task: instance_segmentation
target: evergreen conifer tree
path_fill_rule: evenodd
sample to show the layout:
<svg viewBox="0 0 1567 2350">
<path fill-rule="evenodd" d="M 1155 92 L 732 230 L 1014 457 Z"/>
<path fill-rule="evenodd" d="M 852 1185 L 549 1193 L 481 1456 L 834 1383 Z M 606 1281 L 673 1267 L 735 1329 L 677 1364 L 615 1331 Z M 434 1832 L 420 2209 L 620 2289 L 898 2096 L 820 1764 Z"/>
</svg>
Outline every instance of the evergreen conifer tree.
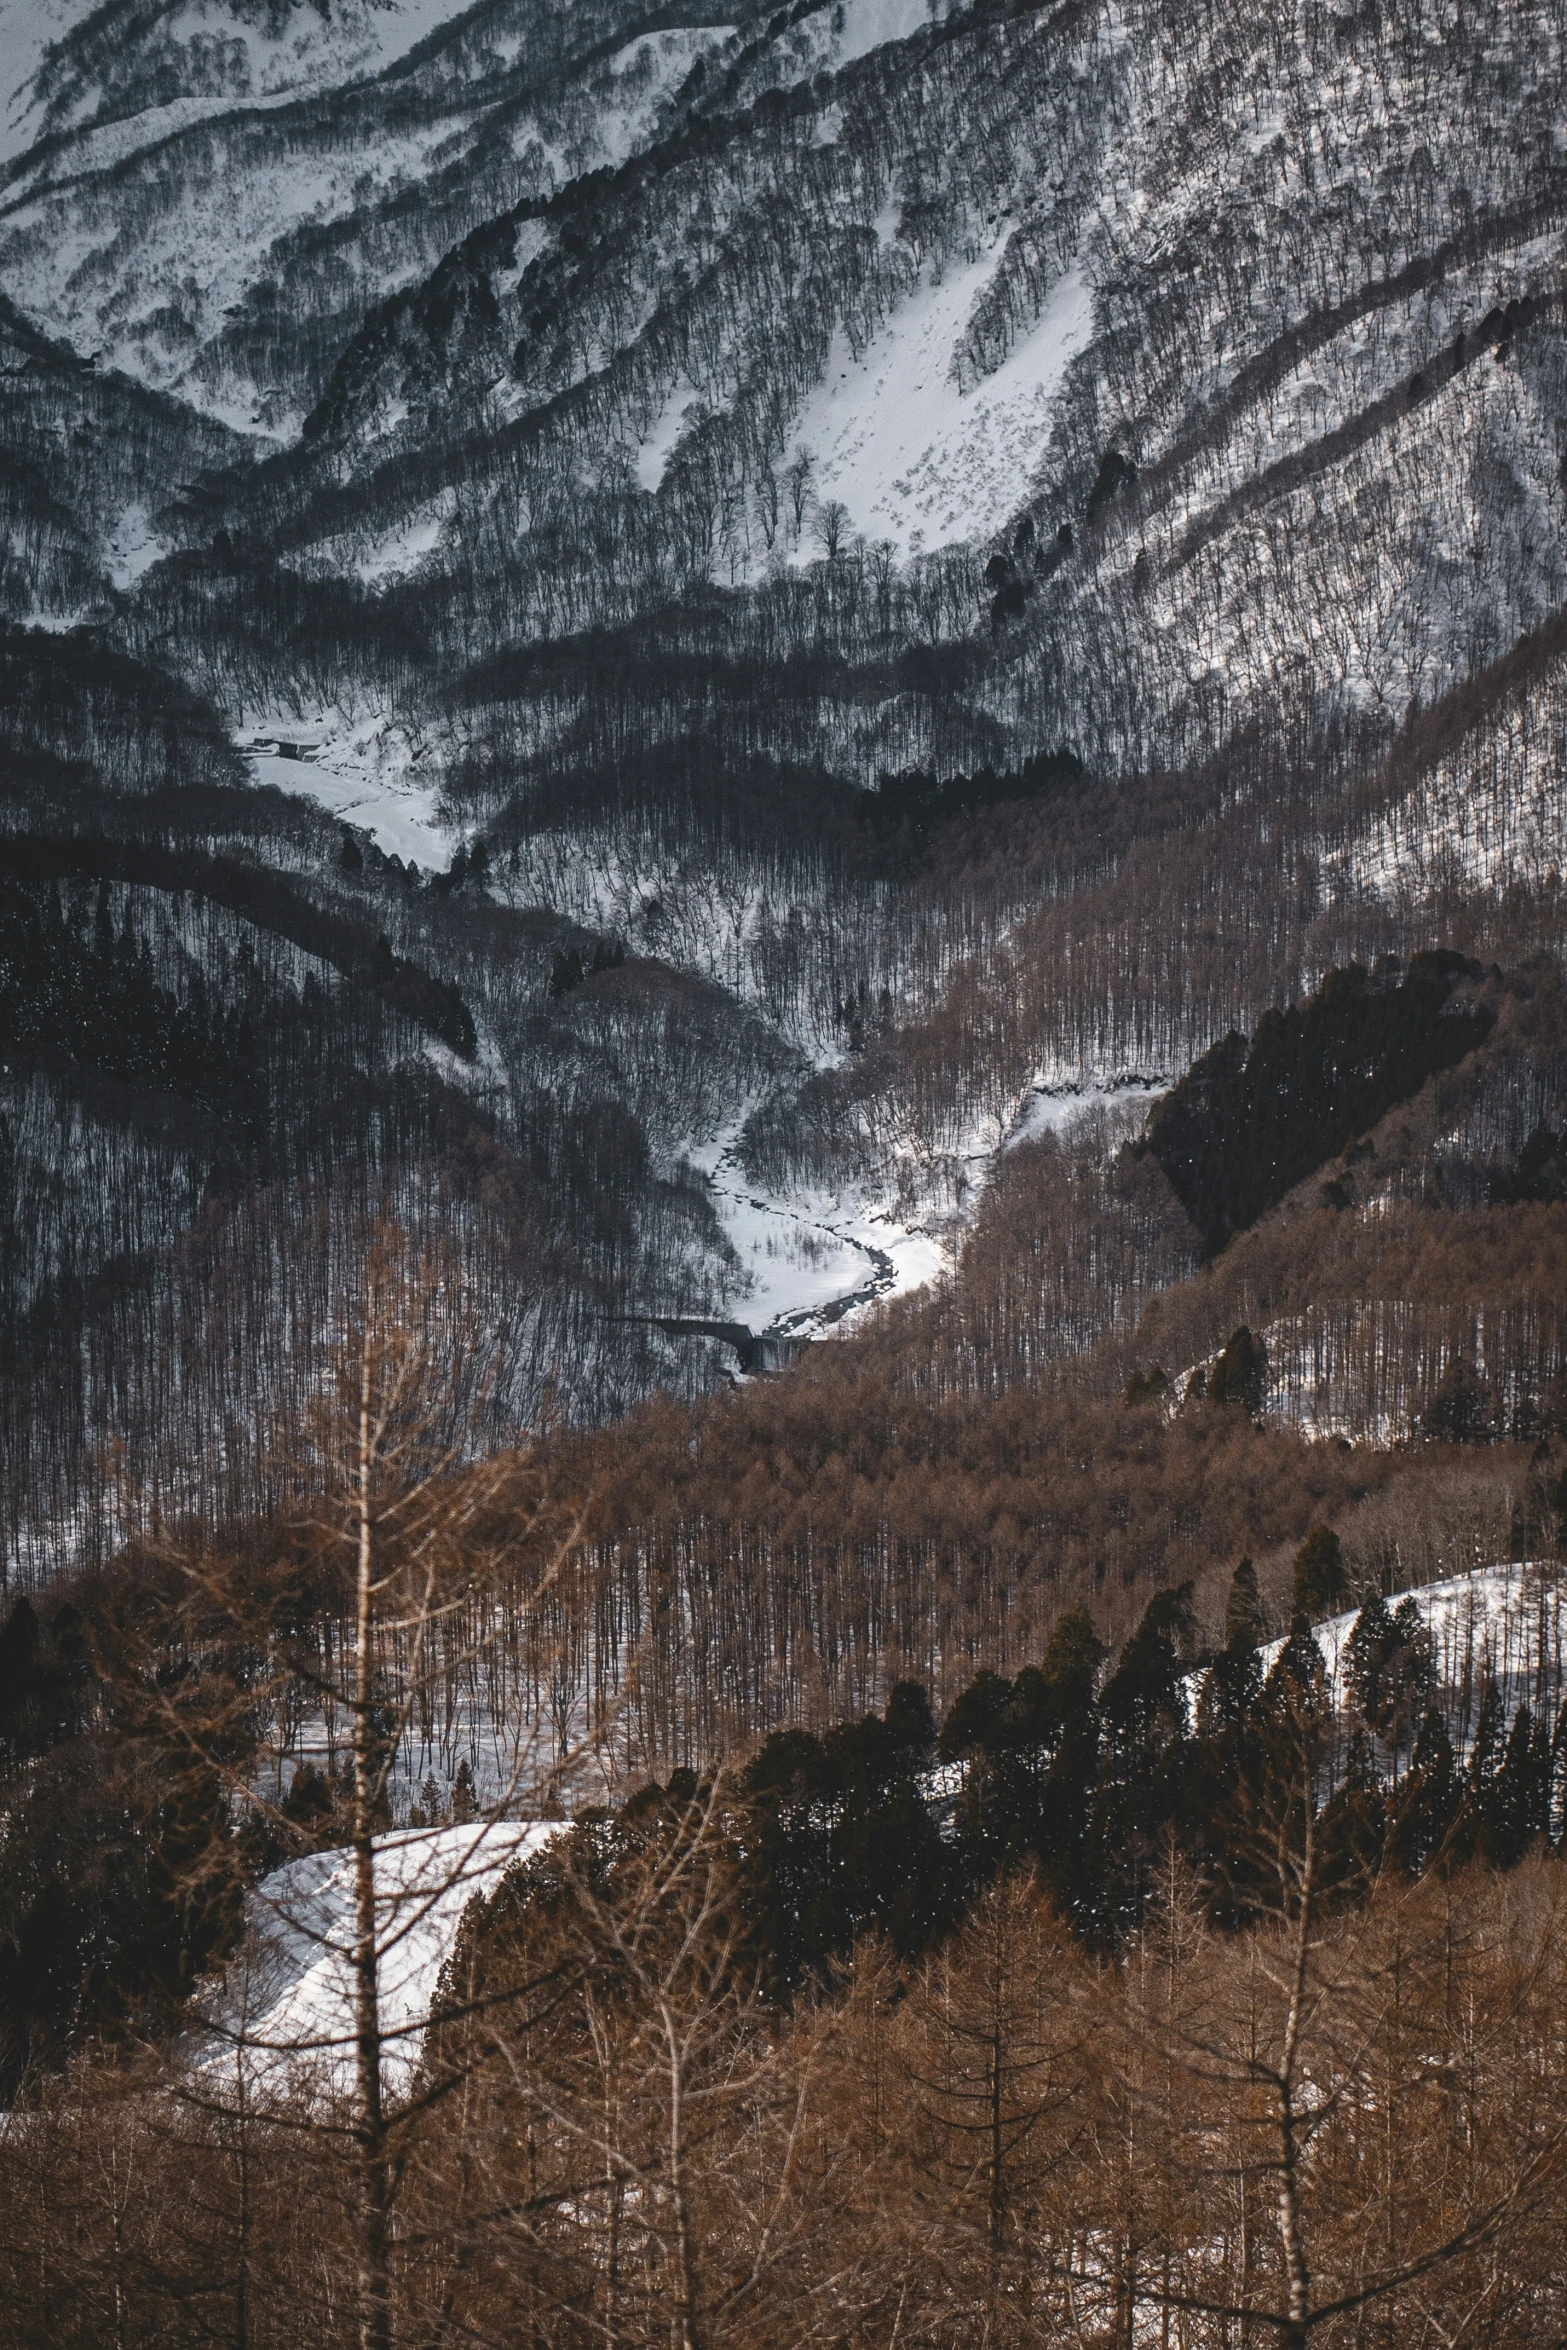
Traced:
<svg viewBox="0 0 1567 2350">
<path fill-rule="evenodd" d="M 1296 1554 L 1293 1567 L 1293 1614 L 1313 1623 L 1342 1610 L 1349 1591 L 1339 1536 L 1325 1525 L 1312 1527 Z"/>
</svg>

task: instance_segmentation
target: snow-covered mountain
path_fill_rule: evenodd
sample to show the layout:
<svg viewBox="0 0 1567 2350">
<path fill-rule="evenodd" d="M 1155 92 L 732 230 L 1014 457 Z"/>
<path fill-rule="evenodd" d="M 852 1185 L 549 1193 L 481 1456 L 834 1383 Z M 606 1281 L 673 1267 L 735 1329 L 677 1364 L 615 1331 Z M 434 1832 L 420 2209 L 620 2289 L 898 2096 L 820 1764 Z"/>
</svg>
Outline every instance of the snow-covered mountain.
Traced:
<svg viewBox="0 0 1567 2350">
<path fill-rule="evenodd" d="M 321 364 L 380 296 L 421 276 L 485 210 L 618 160 L 647 134 L 663 99 L 720 31 L 699 25 L 624 43 L 639 14 L 626 6 L 456 5 L 454 0 L 335 0 L 328 6 L 122 5 L 51 16 L 46 0 L 19 0 L 0 21 L 0 54 L 12 79 L 0 215 L 0 274 L 31 317 L 83 352 L 262 437 L 295 433 Z"/>
<path fill-rule="evenodd" d="M 1317 0 L 1213 10 L 1204 0 L 815 0 L 660 8 L 625 0 L 5 1 L 0 17 L 0 598 L 7 820 L 87 941 L 99 893 L 135 939 L 164 938 L 176 890 L 293 943 L 335 941 L 313 987 L 365 986 L 413 1029 L 345 1023 L 326 1143 L 298 1142 L 308 1059 L 292 1059 L 265 1153 L 238 1086 L 156 1146 L 120 1107 L 104 1156 L 161 1202 L 129 1228 L 173 1236 L 201 1184 L 386 1182 L 415 1221 L 455 1215 L 484 1296 L 500 1296 L 525 1245 L 552 1300 L 529 1311 L 523 1398 L 566 1356 L 573 1412 L 598 1418 L 664 1379 L 697 1390 L 736 1367 L 724 1330 L 828 1327 L 843 1301 L 932 1274 L 1041 1089 L 1154 1088 L 1342 963 L 1439 944 L 1520 963 L 1559 946 L 1567 549 L 1562 0 L 1434 0 L 1348 15 Z M 148 1255 L 122 1410 L 139 1425 L 204 1387 L 154 1369 L 193 1326 Z M 45 1247 L 16 1212 L 17 1296 L 87 1299 L 113 1228 L 75 1203 Z M 50 1098 L 6 1110 L 36 1187 L 49 1119 L 80 1114 L 58 1040 L 13 1074 Z M 246 988 L 190 926 L 162 984 L 238 1007 Z M 469 1120 L 508 1156 L 509 1178 L 421 1176 Z M 1290 1408 L 1321 1435 L 1343 1423 L 1329 1364 Z M 115 1381 L 90 1374 L 73 1442 L 103 1444 Z"/>
</svg>

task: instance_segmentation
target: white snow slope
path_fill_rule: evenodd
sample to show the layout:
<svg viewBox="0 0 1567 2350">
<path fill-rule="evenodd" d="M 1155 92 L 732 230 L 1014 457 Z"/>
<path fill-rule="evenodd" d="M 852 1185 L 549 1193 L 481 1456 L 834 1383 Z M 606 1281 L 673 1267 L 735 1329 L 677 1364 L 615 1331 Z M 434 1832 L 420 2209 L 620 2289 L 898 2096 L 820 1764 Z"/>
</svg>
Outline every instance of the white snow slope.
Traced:
<svg viewBox="0 0 1567 2350">
<path fill-rule="evenodd" d="M 0 264 L 7 294 L 48 332 L 158 388 L 172 391 L 243 433 L 288 440 L 304 420 L 262 363 L 213 353 L 298 231 L 365 217 L 453 164 L 494 129 L 495 94 L 525 38 L 522 1 L 491 15 L 482 67 L 444 79 L 431 68 L 423 106 L 378 116 L 375 130 L 308 104 L 365 88 L 395 68 L 417 77 L 408 53 L 443 31 L 457 44 L 472 0 L 336 0 L 328 12 L 299 0 L 274 36 L 232 15 L 223 0 L 190 0 L 145 32 L 143 69 L 124 98 L 108 97 L 75 57 L 45 65 L 45 48 L 86 19 L 86 0 L 0 0 L 0 177 L 15 175 L 0 193 Z M 549 125 L 507 100 L 514 163 L 488 186 L 495 211 L 527 190 L 621 161 L 646 141 L 663 102 L 698 53 L 723 43 L 727 26 L 670 29 L 640 37 L 610 59 L 589 57 L 544 106 Z M 415 229 L 399 234 L 367 225 L 354 261 L 370 301 L 419 276 L 435 260 Z M 161 104 L 143 103 L 145 89 L 161 86 L 148 61 L 188 88 Z M 268 112 L 303 107 L 310 116 L 267 131 Z M 559 145 L 561 105 L 576 129 Z"/>
<path fill-rule="evenodd" d="M 354 717 L 333 707 L 306 715 L 270 712 L 255 715 L 235 736 L 255 783 L 311 799 L 355 828 L 368 831 L 382 850 L 428 870 L 443 869 L 450 859 L 454 838 L 441 822 L 439 777 L 407 727 L 373 710 Z M 285 755 L 277 746 L 290 743 L 298 756 Z"/>
<path fill-rule="evenodd" d="M 1051 404 L 1073 355 L 1087 344 L 1093 328 L 1092 293 L 1081 270 L 1073 267 L 1057 283 L 1037 321 L 995 372 L 961 392 L 953 365 L 971 311 L 1001 262 L 1002 241 L 969 266 L 951 268 L 938 285 L 923 281 L 855 360 L 840 329 L 823 382 L 796 419 L 793 439 L 816 456 L 818 499 L 842 501 L 855 529 L 873 541 L 890 539 L 901 557 L 993 532 L 1016 510 L 1046 450 Z"/>
<path fill-rule="evenodd" d="M 1560 1568 L 1554 1561 L 1490 1565 L 1388 1598 L 1390 1611 L 1412 1595 L 1430 1642 L 1438 1696 L 1448 1709 L 1455 1745 L 1461 1748 L 1472 1725 L 1486 1681 L 1494 1681 L 1507 1720 L 1526 1702 L 1532 1706 L 1560 1696 L 1567 1667 L 1567 1593 Z M 1348 1702 L 1347 1646 L 1360 1612 L 1352 1609 L 1314 1626 L 1314 1634 L 1327 1666 L 1330 1697 L 1336 1710 Z M 1275 1641 L 1261 1652 L 1265 1673 L 1276 1660 L 1283 1643 Z"/>
<path fill-rule="evenodd" d="M 783 1194 L 763 1191 L 739 1170 L 732 1134 L 688 1154 L 707 1177 L 720 1220 L 742 1263 L 743 1285 L 732 1297 L 729 1310 L 755 1333 L 799 1339 L 846 1333 L 872 1303 L 927 1285 L 946 1269 L 951 1259 L 939 1233 L 900 1219 L 896 1207 L 871 1187 L 839 1193 L 805 1190 Z"/>
<path fill-rule="evenodd" d="M 350 1962 L 354 1914 L 353 1854 L 338 1848 L 292 1862 L 262 1881 L 250 1901 L 251 1936 L 223 1980 L 209 2064 L 216 2067 L 244 2064 L 253 2090 L 288 2095 L 304 2087 L 335 2096 L 349 2090 L 354 2060 L 353 1982 Z M 561 1831 L 559 1822 L 481 1822 L 455 1827 L 403 1831 L 376 1838 L 377 1912 L 384 2081 L 394 2095 L 406 2088 L 417 2068 L 430 2005 L 468 1902 L 491 1893 L 513 1860 L 532 1856 Z"/>
</svg>

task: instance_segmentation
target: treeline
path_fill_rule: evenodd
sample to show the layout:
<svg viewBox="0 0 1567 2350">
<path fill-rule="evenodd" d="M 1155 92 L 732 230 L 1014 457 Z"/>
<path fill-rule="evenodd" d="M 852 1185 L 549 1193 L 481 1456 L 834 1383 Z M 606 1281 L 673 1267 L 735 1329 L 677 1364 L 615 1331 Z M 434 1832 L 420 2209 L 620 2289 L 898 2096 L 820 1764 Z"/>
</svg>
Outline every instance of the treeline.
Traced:
<svg viewBox="0 0 1567 2350">
<path fill-rule="evenodd" d="M 80 987 L 83 979 L 63 945 L 58 905 L 47 906 L 40 885 L 58 879 L 99 881 L 100 929 L 107 913 L 110 880 L 219 904 L 376 993 L 391 1013 L 424 1027 L 463 1059 L 472 1061 L 477 1045 L 472 1017 L 458 991 L 406 958 L 395 956 L 385 938 L 340 912 L 312 902 L 266 866 L 143 840 L 15 832 L 7 837 L 11 924 L 25 923 L 30 901 L 34 924 L 52 922 L 61 969 L 53 981 L 34 971 L 23 948 L 9 958 L 10 983 L 15 989 L 29 973 L 35 989 Z M 82 1057 L 64 1035 L 45 1037 L 53 1015 L 42 995 L 37 1005 L 13 1013 L 29 1050 L 71 1060 Z M 362 855 L 350 834 L 343 853 L 352 866 Z"/>
<path fill-rule="evenodd" d="M 367 2307 L 394 2343 L 441 2329 L 578 2342 L 684 2343 L 954 2345 L 977 2331 L 1019 2350 L 1083 2329 L 1110 2341 L 1161 2328 L 1211 2350 L 1248 2328 L 1347 2345 L 1374 2319 L 1426 2350 L 1481 2308 L 1494 2350 L 1535 2342 L 1560 2298 L 1562 1891 L 1556 1827 L 1561 1755 L 1525 1707 L 1506 1736 L 1486 1705 L 1467 1757 L 1447 1744 L 1410 1614 L 1368 1603 L 1350 1647 L 1354 1726 L 1334 1786 L 1320 1662 L 1304 1617 L 1266 1679 L 1257 1664 L 1256 1585 L 1241 1568 L 1192 1734 L 1187 1725 L 1188 1595 L 1161 1593 L 1107 1676 L 1092 1627 L 1066 1616 L 1036 1669 L 975 1680 L 938 1729 L 922 1689 L 899 1687 L 880 1717 L 768 1743 L 742 1772 L 653 1780 L 617 1810 L 590 1812 L 468 1910 L 441 1982 L 410 2093 L 385 2108 L 393 2183 L 378 2236 L 382 2281 L 365 2269 L 356 2110 L 305 2057 L 283 2094 L 246 2074 L 244 2045 L 170 2034 L 178 2010 L 138 1940 L 85 1980 L 63 2036 L 39 2029 L 0 2150 L 13 2225 L 0 2248 L 11 2326 L 26 2345 L 94 2337 L 107 2314 L 126 2342 L 354 2340 Z M 177 1950 L 215 1956 L 233 1941 L 209 1821 L 138 1818 L 100 1755 L 121 1806 L 118 1878 L 130 1875 L 129 1816 Z M 104 1815 L 67 1774 L 35 1791 L 3 1865 L 40 1853 L 45 1788 L 68 1835 L 90 1836 Z M 1297 1559 L 1298 1597 L 1328 1593 L 1336 1562 L 1320 1538 Z M 1105 1905 L 1083 1906 L 1085 1854 L 1100 1855 Z M 118 2013 L 103 1998 L 117 1977 L 136 1997 Z"/>
<path fill-rule="evenodd" d="M 1089 1947 L 1123 1951 L 1144 1929 L 1173 1851 L 1206 1887 L 1213 1924 L 1233 1928 L 1256 1915 L 1249 1837 L 1292 1773 L 1308 1767 L 1320 1878 L 1330 1891 L 1392 1873 L 1449 1872 L 1477 1860 L 1503 1870 L 1567 1833 L 1567 1723 L 1560 1569 L 1541 1563 L 1510 1576 L 1494 1622 L 1483 1600 L 1436 1640 L 1412 1596 L 1391 1607 L 1373 1584 L 1328 1670 L 1311 1623 L 1350 1600 L 1352 1569 L 1337 1535 L 1317 1525 L 1290 1562 L 1288 1635 L 1264 1658 L 1268 1613 L 1250 1557 L 1229 1575 L 1219 1624 L 1205 1635 L 1190 1582 L 1154 1593 L 1116 1657 L 1082 1606 L 1062 1610 L 1032 1659 L 1010 1675 L 983 1667 L 936 1717 L 925 1682 L 897 1681 L 882 1708 L 824 1729 L 778 1728 L 720 1773 L 729 1876 L 747 1958 L 776 2000 L 823 1988 L 867 1933 L 908 1961 L 938 1946 L 994 1884 L 1023 1873 Z M 0 1759 L 9 1789 L 0 1965 L 0 2075 L 9 2096 L 94 2038 L 166 2022 L 239 1931 L 239 1888 L 301 1853 L 346 1841 L 351 1797 L 346 1752 L 298 1751 L 259 1699 L 275 1677 L 219 1627 L 195 1628 L 174 1568 L 84 1584 L 41 1611 L 19 1598 L 0 1629 Z M 461 1720 L 464 1751 L 409 1751 L 392 1775 L 381 1827 L 467 1819 L 498 1776 L 487 1742 L 497 1732 L 526 1752 L 525 1680 L 506 1640 L 484 1670 L 488 1725 L 438 1656 L 407 1733 L 411 1745 L 432 1704 Z M 253 1585 L 299 1694 L 351 1636 L 332 1616 L 336 1593 L 297 1557 L 264 1564 Z M 226 1722 L 216 1765 L 181 1728 L 251 1679 L 259 1702 Z M 481 1579 L 441 1610 L 460 1617 L 459 1654 L 500 1594 Z M 655 1780 L 616 1815 L 628 1826 L 657 1812 L 664 1790 Z M 393 1669 L 381 1668 L 381 1705 L 390 1724 L 405 1705 Z M 668 1776 L 671 1800 L 693 1802 L 698 1776 L 686 1765 Z M 623 1733 L 614 1703 L 599 1717 L 611 1767 Z M 226 1799 L 217 1771 L 268 1798 L 249 1806 Z M 1567 1521 L 1567 1477 L 1550 1494 L 1553 1537 Z M 567 1723 L 556 1664 L 549 1705 Z M 591 1854 L 600 1811 L 577 1833 Z M 318 1734 L 307 1705 L 294 1734 Z M 628 1745 L 619 1774 L 640 1778 Z M 548 1885 L 555 1856 L 531 1872 Z"/>
<path fill-rule="evenodd" d="M 1560 1448 L 1429 1440 L 1412 1454 L 1318 1443 L 1254 1425 L 1242 1395 L 1209 1394 L 1168 1417 L 1157 1406 L 1030 1397 L 930 1414 L 885 1381 L 846 1368 L 841 1378 L 792 1377 L 690 1410 L 671 1399 L 630 1418 L 610 1438 L 557 1440 L 536 1457 L 561 1490 L 590 1494 L 584 1536 L 535 1606 L 526 1606 L 528 1559 L 500 1631 L 465 1605 L 430 1632 L 426 1664 L 440 1703 L 419 1710 L 394 1772 L 401 1817 L 431 1773 L 448 1788 L 464 1763 L 480 1791 L 507 1783 L 519 1741 L 537 1737 L 553 1756 L 598 1722 L 610 1722 L 609 1768 L 632 1779 L 733 1754 L 783 1726 L 814 1729 L 883 1709 L 896 1682 L 916 1678 L 944 1713 L 982 1667 L 1010 1679 L 1039 1660 L 1064 1610 L 1086 1607 L 1102 1640 L 1120 1645 L 1135 1631 L 1153 1589 L 1191 1579 L 1196 1648 L 1221 1646 L 1233 1563 L 1244 1550 L 1256 1560 L 1266 1630 L 1282 1635 L 1292 1621 L 1292 1556 L 1316 1522 L 1339 1533 L 1349 1593 L 1405 1587 L 1462 1572 L 1476 1559 L 1551 1556 L 1557 1540 Z M 270 1713 L 257 1727 L 285 1758 L 323 1768 L 341 1763 L 329 1725 Z M 299 1635 L 322 1669 L 346 1633 L 340 1602 L 305 1579 L 316 1595 Z M 502 1547 L 524 1522 L 502 1494 L 484 1524 Z M 262 1556 L 295 1557 L 295 1540 L 281 1528 L 262 1537 Z M 392 1665 L 389 1697 L 406 1697 L 405 1666 Z"/>
<path fill-rule="evenodd" d="M 430 2082 L 447 2090 L 397 2141 L 405 2156 L 389 2234 L 391 2338 L 416 2341 L 443 2324 L 485 2337 L 662 2345 L 685 2316 L 690 2339 L 789 2350 L 844 2336 L 871 2349 L 973 2338 L 1027 2350 L 1079 2329 L 1109 2341 L 1158 2332 L 1214 2350 L 1244 2322 L 1287 2339 L 1290 2243 L 1307 2271 L 1308 2337 L 1339 2347 L 1375 2323 L 1428 2350 L 1481 2309 L 1487 2343 L 1512 2350 L 1559 2326 L 1561 1864 L 1382 1888 L 1368 1910 L 1328 1906 L 1311 1935 L 1309 2022 L 1292 2040 L 1270 1981 L 1299 1947 L 1289 1916 L 1231 1937 L 1207 1932 L 1173 1877 L 1145 1936 L 1113 1967 L 1086 1961 L 1029 1888 L 1003 1887 L 929 1960 L 900 1967 L 868 1942 L 827 1998 L 780 2015 L 723 1965 L 724 1891 L 676 1799 L 522 1902 L 513 1895 L 466 1947 L 452 2013 L 432 2039 Z M 27 2350 L 120 2328 L 125 2342 L 185 2345 L 237 2330 L 253 2345 L 357 2340 L 354 2190 L 330 2104 L 316 2125 L 239 2103 L 203 2075 L 78 2065 L 67 2084 L 12 2120 L 0 2156 L 13 2223 L 0 2250 L 11 2328 Z M 1276 2195 L 1280 2139 L 1303 2139 L 1286 2236 Z M 486 2004 L 463 2017 L 470 1978 Z"/>
<path fill-rule="evenodd" d="M 439 1073 L 410 1014 L 471 1051 L 474 1029 L 460 991 L 369 926 L 379 917 L 407 944 L 445 959 L 471 918 L 450 892 L 416 893 L 353 868 L 335 883 L 128 832 L 115 838 L 18 836 L 20 876 L 1 890 L 0 977 L 10 1054 L 0 1094 L 0 1267 L 5 1297 L 4 1573 L 26 1579 L 105 1552 L 132 1530 L 192 1508 L 215 1526 L 277 1505 L 267 1425 L 330 1335 L 331 1303 L 375 1214 L 390 1199 L 432 1248 L 451 1247 L 464 1270 L 454 1312 L 486 1306 L 511 1368 L 494 1393 L 487 1441 L 507 1442 L 541 1410 L 546 1385 L 571 1419 L 625 1409 L 659 1380 L 712 1377 L 710 1344 L 671 1342 L 648 1317 L 719 1311 L 735 1265 L 705 1189 L 681 1164 L 694 1123 L 723 1117 L 732 1092 L 777 1060 L 771 1039 L 738 1021 L 728 1000 L 656 971 L 616 967 L 552 1004 L 547 982 L 561 927 L 547 924 L 509 956 L 515 924 L 495 910 L 501 939 L 466 939 L 467 968 L 509 990 L 501 1048 L 508 1087 L 497 1106 Z M 213 1428 L 227 1427 L 224 1475 L 204 1487 Z M 84 883 L 82 871 L 135 877 Z"/>
<path fill-rule="evenodd" d="M 1535 1703 L 1512 1708 L 1479 1653 L 1459 1686 L 1442 1689 L 1416 1603 L 1367 1600 L 1346 1643 L 1347 1714 L 1331 1720 L 1325 1668 L 1303 1605 L 1266 1674 L 1258 1651 L 1263 1611 L 1249 1560 L 1231 1578 L 1222 1646 L 1199 1644 L 1190 1585 L 1157 1593 L 1113 1663 L 1085 1610 L 1064 1612 L 1039 1658 L 1012 1678 L 985 1670 L 955 1699 L 939 1729 L 921 1684 L 898 1684 L 884 1712 L 822 1733 L 774 1732 L 739 1777 L 736 1869 L 742 1907 L 770 1980 L 789 1989 L 825 1976 L 871 1930 L 907 1957 L 927 1949 L 967 1914 L 982 1888 L 1017 1870 L 1031 1876 L 1090 1944 L 1121 1947 L 1144 1928 L 1161 1862 L 1173 1844 L 1212 1891 L 1216 1923 L 1247 1917 L 1247 1824 L 1267 1808 L 1269 1784 L 1309 1718 L 1321 1804 L 1317 1859 L 1328 1884 L 1393 1867 L 1412 1873 L 1481 1858 L 1504 1869 L 1564 1830 L 1567 1742 L 1561 1730 L 1560 1658 L 1543 1638 Z M 1319 1610 L 1346 1589 L 1338 1541 L 1319 1528 L 1296 1553 L 1293 1596 Z M 1553 1622 L 1552 1570 L 1545 1571 L 1540 1602 Z"/>
<path fill-rule="evenodd" d="M 1249 1043 L 1234 1031 L 1200 1059 L 1157 1105 L 1149 1121 L 1148 1148 L 1166 1172 L 1211 1256 L 1327 1159 L 1336 1156 L 1436 1071 L 1462 1059 L 1485 1039 L 1496 1015 L 1482 1002 L 1468 1009 L 1452 1002 L 1455 982 L 1482 974 L 1459 957 L 1427 953 L 1412 958 L 1406 976 L 1395 970 L 1371 976 L 1356 968 L 1333 971 L 1304 1006 L 1266 1013 Z"/>
</svg>

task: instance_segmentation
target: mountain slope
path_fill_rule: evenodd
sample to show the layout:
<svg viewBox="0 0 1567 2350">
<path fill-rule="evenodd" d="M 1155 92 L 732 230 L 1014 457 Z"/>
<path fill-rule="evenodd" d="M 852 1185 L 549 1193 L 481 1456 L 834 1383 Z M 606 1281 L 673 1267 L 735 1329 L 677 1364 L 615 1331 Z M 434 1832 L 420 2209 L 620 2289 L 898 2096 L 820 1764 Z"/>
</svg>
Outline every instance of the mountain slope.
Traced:
<svg viewBox="0 0 1567 2350">
<path fill-rule="evenodd" d="M 22 96 L 0 209 L 4 566 L 8 829 L 55 845 L 61 921 L 84 953 L 100 884 L 182 1003 L 197 980 L 222 1002 L 249 916 L 228 897 L 198 923 L 173 900 L 214 861 L 370 944 L 322 972 L 332 1061 L 380 1108 L 294 1173 L 453 1237 L 492 1301 L 531 1249 L 530 1362 L 557 1348 L 570 1413 L 612 1414 L 658 1381 L 710 1385 L 764 1323 L 837 1307 L 934 1265 L 1043 1102 L 1157 1092 L 1223 1038 L 1308 995 L 1331 968 L 1439 947 L 1517 972 L 1563 945 L 1564 441 L 1562 0 L 1409 0 L 1350 16 L 1323 5 L 880 0 L 649 11 L 620 0 L 485 0 L 465 12 L 118 0 L 89 18 L 11 10 L 5 47 Z M 41 1073 L 118 1169 L 148 1143 L 146 1221 L 71 1206 L 72 1240 L 17 1278 L 40 1298 L 69 1257 L 72 1287 L 25 1377 L 48 1393 L 54 1347 L 94 1348 L 111 1236 L 142 1228 L 133 1355 L 181 1317 L 194 1200 L 212 1217 L 202 1268 L 296 1224 L 274 1159 L 170 1150 L 179 1115 L 104 1095 L 89 1058 Z M 304 983 L 259 924 L 257 1005 L 293 1037 Z M 380 941 L 394 979 L 472 1021 L 472 1058 L 383 998 Z M 30 1199 L 56 1146 L 32 1098 L 11 1104 Z M 260 1342 L 256 1363 L 211 1385 L 237 1411 L 288 1375 Z M 107 1378 L 64 1449 L 74 1463 L 112 1424 Z M 1022 1324 L 1058 1329 L 1046 1282 Z"/>
</svg>

